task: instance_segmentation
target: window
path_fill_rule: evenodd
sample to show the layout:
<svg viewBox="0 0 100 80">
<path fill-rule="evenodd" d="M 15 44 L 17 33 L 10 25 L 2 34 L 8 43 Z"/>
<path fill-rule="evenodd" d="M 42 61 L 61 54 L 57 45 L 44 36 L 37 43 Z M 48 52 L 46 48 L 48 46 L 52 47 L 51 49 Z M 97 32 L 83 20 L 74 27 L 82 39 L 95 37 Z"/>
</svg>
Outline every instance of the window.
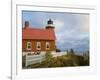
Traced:
<svg viewBox="0 0 100 80">
<path fill-rule="evenodd" d="M 36 44 L 36 49 L 39 50 L 41 49 L 41 44 L 42 43 L 38 42 Z"/>
<path fill-rule="evenodd" d="M 27 42 L 27 50 L 31 50 L 32 48 L 32 43 L 31 42 Z"/>
<path fill-rule="evenodd" d="M 46 42 L 46 49 L 50 49 L 50 43 L 48 42 Z"/>
</svg>

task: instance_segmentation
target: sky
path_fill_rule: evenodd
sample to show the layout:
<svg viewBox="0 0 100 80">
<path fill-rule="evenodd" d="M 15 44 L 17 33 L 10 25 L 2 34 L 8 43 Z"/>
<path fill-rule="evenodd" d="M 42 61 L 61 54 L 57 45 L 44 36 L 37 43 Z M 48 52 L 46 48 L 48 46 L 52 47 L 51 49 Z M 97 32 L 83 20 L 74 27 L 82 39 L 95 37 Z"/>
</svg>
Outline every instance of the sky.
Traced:
<svg viewBox="0 0 100 80">
<path fill-rule="evenodd" d="M 77 52 L 83 52 L 89 50 L 89 14 L 79 13 L 70 13 L 64 12 L 66 13 L 62 12 L 45 12 L 29 11 L 22 11 L 22 17 L 23 25 L 24 27 L 24 22 L 27 21 L 29 21 L 30 26 L 34 28 L 45 28 L 47 24 L 47 22 L 50 18 L 52 20 L 55 27 L 56 39 L 56 44 L 58 49 L 65 50 L 72 48 Z"/>
</svg>

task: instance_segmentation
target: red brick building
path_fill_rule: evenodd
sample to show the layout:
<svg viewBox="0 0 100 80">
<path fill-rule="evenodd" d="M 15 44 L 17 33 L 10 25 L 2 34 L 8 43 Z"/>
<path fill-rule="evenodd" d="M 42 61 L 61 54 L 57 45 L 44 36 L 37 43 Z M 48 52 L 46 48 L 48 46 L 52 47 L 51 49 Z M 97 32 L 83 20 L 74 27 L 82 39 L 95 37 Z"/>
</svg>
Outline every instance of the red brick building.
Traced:
<svg viewBox="0 0 100 80">
<path fill-rule="evenodd" d="M 29 26 L 29 22 L 27 21 L 25 21 L 25 25 L 23 29 L 22 30 L 22 49 L 23 55 L 28 54 L 36 54 L 37 52 L 41 53 L 39 52 L 53 51 L 57 50 L 56 49 L 56 45 L 55 42 L 56 38 L 54 28 L 53 21 L 51 19 L 47 22 L 47 26 L 43 29 L 39 28 L 33 28 Z"/>
</svg>

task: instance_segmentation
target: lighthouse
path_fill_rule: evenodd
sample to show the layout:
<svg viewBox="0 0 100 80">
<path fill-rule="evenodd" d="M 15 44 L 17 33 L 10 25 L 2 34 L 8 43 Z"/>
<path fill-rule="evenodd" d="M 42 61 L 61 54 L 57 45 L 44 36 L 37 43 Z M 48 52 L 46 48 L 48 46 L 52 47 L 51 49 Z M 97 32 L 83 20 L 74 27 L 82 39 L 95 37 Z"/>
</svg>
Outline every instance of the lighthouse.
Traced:
<svg viewBox="0 0 100 80">
<path fill-rule="evenodd" d="M 47 29 L 54 29 L 54 25 L 52 20 L 50 18 L 47 22 L 46 30 Z"/>
</svg>

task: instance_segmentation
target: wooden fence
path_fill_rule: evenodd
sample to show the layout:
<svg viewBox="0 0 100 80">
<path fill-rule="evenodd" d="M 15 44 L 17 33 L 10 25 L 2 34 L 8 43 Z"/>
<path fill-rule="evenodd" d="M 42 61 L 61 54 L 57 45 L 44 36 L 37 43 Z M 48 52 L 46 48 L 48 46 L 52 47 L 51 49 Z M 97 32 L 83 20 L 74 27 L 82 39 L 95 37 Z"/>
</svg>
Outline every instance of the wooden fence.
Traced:
<svg viewBox="0 0 100 80">
<path fill-rule="evenodd" d="M 40 62 L 45 61 L 45 54 L 41 54 L 37 55 L 26 55 L 25 60 L 25 66 L 26 66 L 37 63 L 42 63 Z M 64 52 L 52 52 L 53 57 L 55 57 L 65 55 L 68 53 Z"/>
<path fill-rule="evenodd" d="M 30 64 L 40 63 L 45 60 L 45 55 L 43 54 L 39 54 L 41 55 L 26 55 L 25 64 L 25 66 L 32 65 Z"/>
</svg>

